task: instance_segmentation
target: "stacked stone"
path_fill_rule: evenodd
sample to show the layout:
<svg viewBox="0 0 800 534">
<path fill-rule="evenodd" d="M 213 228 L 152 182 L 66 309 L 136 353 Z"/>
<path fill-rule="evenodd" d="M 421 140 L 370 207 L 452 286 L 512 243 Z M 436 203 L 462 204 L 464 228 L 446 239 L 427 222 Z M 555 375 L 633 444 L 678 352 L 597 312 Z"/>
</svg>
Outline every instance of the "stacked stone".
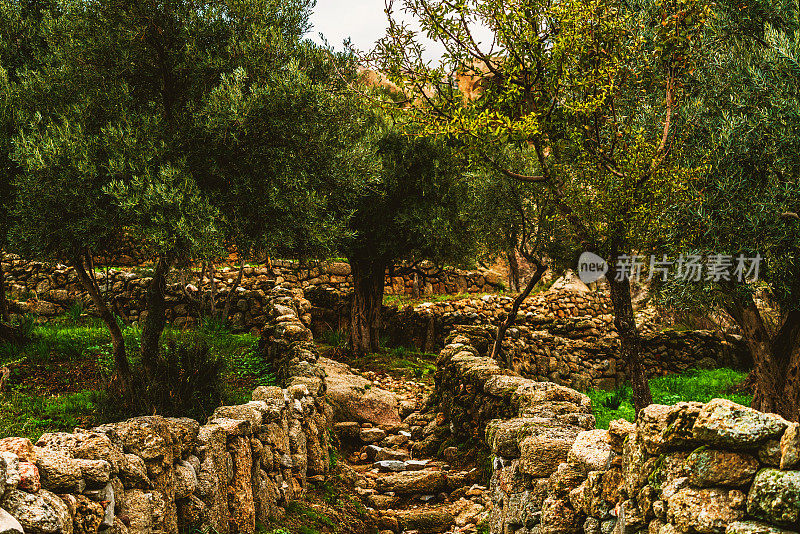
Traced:
<svg viewBox="0 0 800 534">
<path fill-rule="evenodd" d="M 268 315 L 272 319 L 265 335 L 269 346 L 290 352 L 284 356 L 273 350 L 276 361 L 285 361 L 296 375 L 286 375 L 287 387 L 258 387 L 251 402 L 242 405 L 218 407 L 204 426 L 193 420 L 155 416 L 140 417 L 87 430 L 43 435 L 34 447 L 27 439 L 7 438 L 0 442 L 0 532 L 33 534 L 124 533 L 147 534 L 155 532 L 174 534 L 198 529 L 226 533 L 254 533 L 256 522 L 282 516 L 284 504 L 303 495 L 310 477 L 325 477 L 329 463 L 324 374 L 315 368 L 316 352 L 309 349 L 310 334 L 298 316 L 303 297 L 277 289 L 270 297 Z"/>
<path fill-rule="evenodd" d="M 620 356 L 620 343 L 605 298 L 599 294 L 555 289 L 526 300 L 521 307 L 515 325 L 507 331 L 503 347 L 504 365 L 521 375 L 539 381 L 549 381 L 581 390 L 600 388 L 612 389 L 627 381 L 625 361 Z M 479 299 L 465 299 L 453 302 L 429 303 L 387 315 L 385 329 L 394 343 L 415 346 L 427 351 L 443 346 L 446 337 L 467 327 L 484 327 L 486 342 L 474 346 L 483 355 L 490 350 L 497 327 L 512 309 L 512 298 L 495 295 L 487 295 Z M 651 323 L 642 323 L 644 365 L 651 377 L 682 372 L 694 367 L 739 367 L 748 360 L 747 350 L 740 336 L 703 330 L 689 331 L 662 330 Z"/>
<path fill-rule="evenodd" d="M 668 406 L 652 405 L 641 412 L 635 429 L 626 439 L 622 462 L 625 467 L 622 501 L 618 508 L 624 531 L 645 530 L 660 534 L 686 533 L 690 532 L 739 534 L 792 532 L 800 530 L 800 436 L 797 423 L 790 423 L 773 414 L 766 414 L 720 398 L 704 404 L 693 402 Z"/>
<path fill-rule="evenodd" d="M 608 430 L 593 429 L 589 398 L 565 387 L 529 380 L 499 368 L 490 360 L 477 356 L 472 336 L 457 336 L 440 354 L 436 393 L 441 408 L 451 415 L 450 434 L 469 439 L 482 424 L 486 428 L 484 445 L 490 450 L 493 468 L 490 489 L 493 507 L 488 520 L 492 534 L 609 534 L 613 533 L 686 534 L 796 534 L 800 529 L 800 424 L 717 398 L 708 403 L 684 402 L 672 406 L 652 405 L 642 411 L 635 425 L 624 420 L 612 421 Z M 502 417 L 485 423 L 483 405 Z"/>
<path fill-rule="evenodd" d="M 231 322 L 235 329 L 243 331 L 261 328 L 267 320 L 265 316 L 266 294 L 275 287 L 303 290 L 317 299 L 316 317 L 337 326 L 329 317 L 347 317 L 347 310 L 335 308 L 325 302 L 345 302 L 352 291 L 351 265 L 343 262 L 313 262 L 305 264 L 296 261 L 276 260 L 267 265 L 245 267 L 241 283 L 235 290 Z M 59 315 L 75 302 L 82 302 L 89 311 L 93 305 L 73 269 L 64 265 L 25 260 L 7 253 L 1 260 L 9 298 L 16 301 L 14 308 L 18 313 L 34 313 L 46 318 Z M 103 293 L 116 303 L 130 321 L 144 320 L 147 287 L 152 278 L 127 269 L 97 270 L 95 276 Z M 425 266 L 419 288 L 420 294 L 496 292 L 503 286 L 499 277 L 491 271 L 466 271 L 455 269 L 436 270 L 431 266 Z M 197 280 L 190 275 L 186 286 L 179 283 L 177 273 L 172 273 L 166 292 L 166 318 L 179 327 L 194 323 L 198 315 L 195 301 L 210 298 L 210 279 Z M 222 309 L 238 275 L 238 269 L 226 267 L 215 272 L 216 307 Z M 386 294 L 413 295 L 415 282 L 412 275 L 392 276 L 391 268 L 386 274 Z M 303 321 L 310 326 L 311 318 L 309 314 Z M 311 311 L 310 306 L 302 315 Z"/>
</svg>

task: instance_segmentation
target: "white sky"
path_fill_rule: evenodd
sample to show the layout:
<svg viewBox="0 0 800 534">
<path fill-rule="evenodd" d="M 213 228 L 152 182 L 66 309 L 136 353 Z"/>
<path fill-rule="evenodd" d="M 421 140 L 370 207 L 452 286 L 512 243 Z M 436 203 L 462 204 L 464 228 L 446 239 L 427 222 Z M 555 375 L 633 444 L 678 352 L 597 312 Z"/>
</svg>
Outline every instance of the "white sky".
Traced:
<svg viewBox="0 0 800 534">
<path fill-rule="evenodd" d="M 388 25 L 385 9 L 384 0 L 318 0 L 310 19 L 313 26 L 308 37 L 317 42 L 321 42 L 317 34 L 322 33 L 332 47 L 342 49 L 342 42 L 349 37 L 357 49 L 363 51 L 371 50 L 377 40 L 383 36 Z M 443 50 L 439 44 L 424 40 L 427 60 L 441 57 Z M 394 13 L 396 17 L 409 23 L 413 23 L 413 19 L 402 11 L 402 0 L 395 0 Z M 489 38 L 488 30 L 476 32 L 478 37 Z M 415 28 L 420 28 L 416 24 L 409 24 Z"/>
</svg>

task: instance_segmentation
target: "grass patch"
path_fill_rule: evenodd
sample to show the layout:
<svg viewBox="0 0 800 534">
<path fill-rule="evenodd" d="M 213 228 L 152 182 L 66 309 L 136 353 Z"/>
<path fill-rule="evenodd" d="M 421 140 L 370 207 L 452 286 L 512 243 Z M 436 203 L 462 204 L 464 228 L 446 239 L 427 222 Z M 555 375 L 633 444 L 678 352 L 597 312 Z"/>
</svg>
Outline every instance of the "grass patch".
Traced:
<svg viewBox="0 0 800 534">
<path fill-rule="evenodd" d="M 426 382 L 432 382 L 434 373 L 436 369 L 436 355 L 423 353 L 404 347 L 395 347 L 391 348 L 383 348 L 380 352 L 363 357 L 348 360 L 348 364 L 356 368 Z"/>
<path fill-rule="evenodd" d="M 753 398 L 750 394 L 731 392 L 733 388 L 747 377 L 747 373 L 725 368 L 710 370 L 690 370 L 684 373 L 657 377 L 649 380 L 654 403 L 659 404 L 670 405 L 683 401 L 696 401 L 705 403 L 715 398 L 724 398 L 743 405 L 748 406 Z M 622 418 L 634 422 L 635 412 L 632 401 L 632 389 L 628 384 L 614 391 L 593 390 L 585 392 L 592 400 L 593 412 L 597 420 L 596 428 L 607 428 L 611 420 Z"/>
<path fill-rule="evenodd" d="M 87 316 L 79 305 L 67 313 L 47 323 L 37 324 L 32 317 L 16 319 L 31 341 L 22 344 L 0 343 L 0 365 L 7 365 L 11 371 L 7 392 L 0 394 L 0 438 L 10 436 L 24 436 L 36 441 L 43 432 L 71 431 L 76 427 L 90 427 L 104 422 L 103 403 L 105 386 L 114 369 L 110 337 L 104 324 L 96 318 Z M 233 334 L 229 330 L 210 324 L 195 330 L 184 330 L 168 327 L 162 337 L 162 343 L 193 344 L 201 341 L 208 346 L 212 355 L 224 361 L 225 365 L 222 377 L 225 387 L 223 398 L 224 404 L 239 404 L 250 400 L 250 394 L 257 385 L 271 385 L 276 383 L 271 371 L 252 349 L 259 338 L 250 334 Z M 125 326 L 123 334 L 130 358 L 135 362 L 140 344 L 141 330 L 137 327 Z"/>
<path fill-rule="evenodd" d="M 448 302 L 466 299 L 477 299 L 486 295 L 497 295 L 503 293 L 460 293 L 456 294 L 436 294 L 428 295 L 418 298 L 414 298 L 407 295 L 384 295 L 383 304 L 390 307 L 402 308 L 406 306 L 416 306 L 427 302 L 434 303 Z"/>
</svg>

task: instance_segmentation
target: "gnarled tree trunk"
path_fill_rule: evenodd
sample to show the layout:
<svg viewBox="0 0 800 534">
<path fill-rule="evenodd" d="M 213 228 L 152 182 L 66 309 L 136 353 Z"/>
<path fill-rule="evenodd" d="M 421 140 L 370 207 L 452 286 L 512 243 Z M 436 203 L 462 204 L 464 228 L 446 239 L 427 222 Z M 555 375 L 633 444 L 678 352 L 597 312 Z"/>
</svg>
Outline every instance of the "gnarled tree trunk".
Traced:
<svg viewBox="0 0 800 534">
<path fill-rule="evenodd" d="M 745 301 L 734 300 L 732 305 L 727 308 L 729 313 L 739 326 L 753 358 L 754 367 L 753 372 L 755 387 L 752 407 L 763 412 L 776 413 L 791 421 L 800 421 L 800 311 L 789 312 L 776 335 L 771 336 L 752 297 L 748 297 Z"/>
<path fill-rule="evenodd" d="M 353 280 L 353 295 L 350 314 L 350 346 L 354 356 L 361 356 L 377 352 L 379 348 L 379 336 L 381 324 L 381 308 L 383 300 L 385 271 L 387 262 L 381 259 L 355 257 L 349 258 Z"/>
<path fill-rule="evenodd" d="M 151 282 L 147 290 L 146 307 L 147 315 L 142 326 L 141 341 L 141 352 L 142 362 L 146 370 L 152 371 L 158 354 L 161 335 L 166 324 L 166 303 L 165 299 L 166 285 L 166 278 L 172 263 L 170 255 L 166 255 L 158 258 Z"/>
<path fill-rule="evenodd" d="M 130 384 L 131 372 L 122 332 L 116 319 L 101 294 L 100 289 L 94 277 L 88 274 L 84 262 L 87 258 L 83 255 L 73 257 L 72 262 L 79 280 L 89 295 L 98 311 L 100 317 L 108 329 L 112 342 L 112 348 L 115 365 L 115 376 L 111 381 L 118 383 L 118 389 L 124 391 L 128 390 Z"/>
<path fill-rule="evenodd" d="M 636 323 L 632 303 L 629 277 L 624 276 L 622 280 L 617 280 L 615 271 L 612 267 L 608 273 L 607 278 L 609 283 L 614 315 L 614 321 L 620 341 L 620 349 L 633 390 L 633 400 L 636 413 L 652 403 L 652 397 L 645 370 L 642 354 L 642 341 Z"/>
</svg>

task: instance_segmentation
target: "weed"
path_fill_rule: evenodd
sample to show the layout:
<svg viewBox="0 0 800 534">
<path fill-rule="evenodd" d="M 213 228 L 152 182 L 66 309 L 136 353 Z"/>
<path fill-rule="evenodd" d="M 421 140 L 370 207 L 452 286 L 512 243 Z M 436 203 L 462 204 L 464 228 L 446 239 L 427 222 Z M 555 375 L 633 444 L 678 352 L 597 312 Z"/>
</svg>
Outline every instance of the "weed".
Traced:
<svg viewBox="0 0 800 534">
<path fill-rule="evenodd" d="M 287 503 L 286 508 L 287 513 L 303 517 L 319 525 L 333 529 L 335 526 L 334 522 L 327 516 L 298 501 L 292 501 Z"/>
<path fill-rule="evenodd" d="M 318 343 L 338 348 L 342 348 L 346 346 L 348 342 L 348 333 L 340 329 L 332 330 L 323 331 L 318 338 Z"/>
</svg>

